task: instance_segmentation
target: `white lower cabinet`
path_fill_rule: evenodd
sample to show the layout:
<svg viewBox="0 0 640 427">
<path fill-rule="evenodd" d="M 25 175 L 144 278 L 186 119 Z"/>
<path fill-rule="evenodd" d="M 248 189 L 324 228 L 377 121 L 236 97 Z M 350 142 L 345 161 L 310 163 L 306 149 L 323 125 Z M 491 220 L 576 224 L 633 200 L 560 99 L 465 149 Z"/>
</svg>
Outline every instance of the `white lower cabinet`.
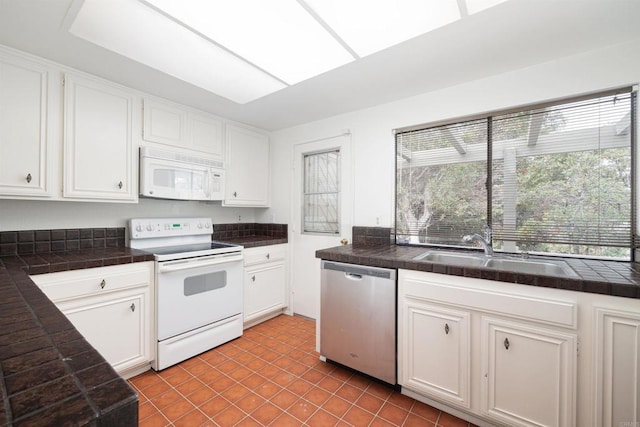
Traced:
<svg viewBox="0 0 640 427">
<path fill-rule="evenodd" d="M 248 327 L 281 313 L 287 305 L 286 291 L 287 275 L 287 244 L 282 244 L 245 249 L 244 312 L 244 326 Z"/>
<path fill-rule="evenodd" d="M 31 278 L 68 318 L 89 343 L 108 361 L 121 376 L 129 377 L 148 369 L 153 358 L 152 331 L 153 308 L 152 304 L 153 280 L 153 262 L 137 263 L 32 276 Z"/>
<path fill-rule="evenodd" d="M 466 407 L 470 407 L 470 313 L 420 301 L 408 299 L 403 307 L 406 319 L 405 334 L 401 334 L 402 344 L 407 351 L 403 351 L 401 383 L 417 391 L 438 396 L 443 400 Z"/>
<path fill-rule="evenodd" d="M 399 381 L 404 393 L 430 403 L 444 405 L 444 409 L 480 425 L 531 426 L 576 426 L 577 306 L 572 300 L 553 300 L 539 297 L 532 293 L 507 292 L 509 284 L 439 274 L 400 270 L 398 301 L 398 339 Z"/>
<path fill-rule="evenodd" d="M 536 326 L 482 316 L 481 323 L 481 356 L 483 372 L 482 397 L 482 412 L 488 417 L 509 425 L 534 426 L 574 426 L 575 391 L 574 372 L 576 365 L 576 350 L 577 338 L 575 334 L 563 333 Z"/>
<path fill-rule="evenodd" d="M 596 412 L 595 416 L 597 425 L 605 427 L 636 426 L 640 425 L 640 307 L 624 307 L 637 309 L 635 311 L 619 310 L 602 307 L 596 307 L 595 312 L 596 324 L 595 351 L 595 369 L 594 373 L 596 385 Z"/>
</svg>

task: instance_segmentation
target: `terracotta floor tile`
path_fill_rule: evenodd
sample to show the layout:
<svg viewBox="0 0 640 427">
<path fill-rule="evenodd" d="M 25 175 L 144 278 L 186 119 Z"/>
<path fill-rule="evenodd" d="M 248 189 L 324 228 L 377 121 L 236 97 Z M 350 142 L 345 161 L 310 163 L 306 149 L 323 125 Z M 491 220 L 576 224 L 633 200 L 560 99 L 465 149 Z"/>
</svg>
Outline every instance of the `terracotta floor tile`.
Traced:
<svg viewBox="0 0 640 427">
<path fill-rule="evenodd" d="M 401 425 L 408 415 L 408 411 L 392 404 L 388 402 L 383 405 L 383 406 L 378 413 L 378 416 L 387 420 L 396 425 Z"/>
<path fill-rule="evenodd" d="M 281 409 L 272 404 L 268 402 L 263 405 L 251 413 L 251 417 L 255 419 L 263 425 L 268 425 L 282 413 Z"/>
<path fill-rule="evenodd" d="M 440 415 L 440 410 L 428 405 L 421 402 L 416 401 L 410 411 L 410 412 L 435 423 Z"/>
<path fill-rule="evenodd" d="M 302 396 L 307 392 L 314 386 L 304 380 L 298 379 L 289 384 L 287 387 L 288 390 L 300 396 Z"/>
<path fill-rule="evenodd" d="M 348 384 L 344 384 L 344 385 L 334 393 L 349 402 L 356 402 L 359 397 L 363 394 L 363 390 L 352 386 Z"/>
<path fill-rule="evenodd" d="M 175 390 L 179 392 L 184 395 L 188 395 L 205 386 L 205 384 L 195 378 L 187 381 L 175 387 Z"/>
<path fill-rule="evenodd" d="M 196 409 L 189 412 L 181 417 L 172 424 L 176 427 L 186 427 L 201 426 L 207 422 L 210 419 L 199 410 Z"/>
<path fill-rule="evenodd" d="M 211 418 L 219 425 L 222 426 L 233 426 L 247 415 L 243 411 L 238 408 L 234 406 L 230 406 Z"/>
<path fill-rule="evenodd" d="M 170 405 L 175 403 L 183 398 L 181 394 L 173 389 L 171 389 L 166 392 L 155 397 L 150 400 L 157 408 L 161 410 L 166 407 Z"/>
<path fill-rule="evenodd" d="M 334 426 L 338 423 L 339 419 L 333 415 L 321 409 L 320 409 L 308 419 L 307 424 L 312 427 L 330 427 Z"/>
<path fill-rule="evenodd" d="M 194 405 L 186 399 L 182 398 L 182 399 L 175 403 L 167 407 L 162 409 L 162 413 L 172 422 L 180 418 L 195 409 L 196 409 Z"/>
<path fill-rule="evenodd" d="M 270 381 L 266 381 L 255 389 L 255 392 L 266 399 L 270 398 L 282 390 L 282 388 L 276 384 Z"/>
<path fill-rule="evenodd" d="M 290 415 L 286 413 L 285 413 L 273 421 L 273 423 L 269 425 L 271 426 L 278 427 L 296 427 L 301 426 L 304 424 L 302 422 L 296 419 Z"/>
<path fill-rule="evenodd" d="M 287 409 L 287 413 L 291 414 L 297 419 L 304 422 L 312 415 L 318 410 L 318 406 L 314 405 L 314 404 L 303 399 L 298 399 L 292 406 Z"/>
<path fill-rule="evenodd" d="M 374 416 L 370 413 L 362 409 L 355 406 L 352 406 L 343 417 L 343 420 L 355 426 L 366 426 L 372 421 Z"/>
<path fill-rule="evenodd" d="M 468 427 L 469 423 L 454 416 L 444 412 L 442 412 L 437 422 L 437 426 L 446 427 Z"/>
<path fill-rule="evenodd" d="M 146 397 L 150 399 L 166 392 L 170 390 L 172 387 L 162 380 L 161 381 L 150 386 L 142 390 Z"/>
<path fill-rule="evenodd" d="M 432 422 L 426 419 L 416 415 L 412 413 L 409 413 L 407 418 L 404 423 L 404 427 L 435 427 L 435 423 Z"/>
<path fill-rule="evenodd" d="M 217 395 L 219 394 L 209 387 L 205 386 L 195 391 L 187 396 L 187 399 L 195 405 L 198 406 L 203 404 Z"/>
<path fill-rule="evenodd" d="M 265 378 L 258 374 L 252 374 L 252 375 L 242 380 L 241 383 L 251 390 L 255 389 L 260 385 L 267 381 Z"/>
<path fill-rule="evenodd" d="M 185 370 L 180 368 L 180 370 L 174 371 L 174 374 L 168 377 L 165 377 L 165 381 L 174 387 L 179 385 L 193 378 L 193 375 Z"/>
<path fill-rule="evenodd" d="M 437 427 L 472 427 L 466 422 L 401 394 L 392 388 L 346 369 L 319 360 L 319 355 L 315 350 L 315 321 L 296 316 L 279 316 L 245 331 L 242 337 L 159 372 L 149 371 L 131 379 L 130 383 L 139 393 L 139 425 L 144 427 L 173 425 L 177 427 L 188 426 L 211 427 L 232 425 L 239 426 L 331 426 L 350 427 L 357 426 L 382 427 L 388 426 L 427 427 Z"/>
<path fill-rule="evenodd" d="M 391 403 L 408 411 L 411 409 L 415 402 L 415 400 L 398 392 L 393 392 L 391 396 L 386 400 Z"/>
<path fill-rule="evenodd" d="M 200 410 L 209 417 L 212 417 L 216 415 L 220 412 L 227 407 L 231 405 L 231 403 L 221 396 L 216 396 L 204 404 L 198 407 Z"/>
<path fill-rule="evenodd" d="M 318 383 L 318 386 L 332 393 L 336 392 L 344 383 L 332 377 L 327 376 L 322 380 Z"/>
<path fill-rule="evenodd" d="M 341 418 L 353 405 L 343 399 L 336 396 L 330 398 L 322 405 L 323 409 Z"/>
<path fill-rule="evenodd" d="M 234 404 L 246 413 L 250 413 L 252 412 L 266 402 L 266 400 L 260 396 L 255 393 L 251 392 L 248 394 Z M 271 399 L 272 404 L 274 399 Z"/>
<path fill-rule="evenodd" d="M 139 423 L 139 427 L 162 427 L 170 425 L 170 421 L 165 418 L 161 413 L 157 413 L 143 420 Z"/>
<path fill-rule="evenodd" d="M 283 390 L 268 400 L 280 408 L 284 410 L 288 408 L 295 402 L 299 399 L 299 396 L 287 390 Z"/>
<path fill-rule="evenodd" d="M 330 398 L 331 394 L 324 390 L 318 387 L 312 387 L 304 396 L 305 399 L 319 406 L 320 406 Z"/>
<path fill-rule="evenodd" d="M 383 400 L 370 394 L 365 392 L 358 399 L 354 404 L 359 407 L 375 414 L 376 414 L 385 402 Z"/>
<path fill-rule="evenodd" d="M 139 420 L 141 421 L 150 416 L 155 414 L 159 412 L 157 408 L 149 402 L 147 402 L 139 405 L 138 416 Z"/>
<path fill-rule="evenodd" d="M 249 393 L 250 391 L 249 389 L 240 384 L 236 383 L 222 392 L 221 395 L 234 404 L 236 402 Z"/>
</svg>

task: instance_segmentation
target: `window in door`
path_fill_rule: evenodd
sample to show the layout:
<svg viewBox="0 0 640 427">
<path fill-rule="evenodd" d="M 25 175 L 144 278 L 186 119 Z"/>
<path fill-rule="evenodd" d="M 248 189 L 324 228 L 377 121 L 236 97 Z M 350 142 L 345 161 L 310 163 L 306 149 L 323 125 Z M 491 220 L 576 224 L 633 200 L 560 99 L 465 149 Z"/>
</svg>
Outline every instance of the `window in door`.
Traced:
<svg viewBox="0 0 640 427">
<path fill-rule="evenodd" d="M 340 156 L 340 150 L 334 150 L 305 154 L 303 154 L 303 202 L 302 229 L 304 233 L 338 234 L 340 229 L 339 219 L 340 215 L 340 178 L 339 174 Z"/>
</svg>

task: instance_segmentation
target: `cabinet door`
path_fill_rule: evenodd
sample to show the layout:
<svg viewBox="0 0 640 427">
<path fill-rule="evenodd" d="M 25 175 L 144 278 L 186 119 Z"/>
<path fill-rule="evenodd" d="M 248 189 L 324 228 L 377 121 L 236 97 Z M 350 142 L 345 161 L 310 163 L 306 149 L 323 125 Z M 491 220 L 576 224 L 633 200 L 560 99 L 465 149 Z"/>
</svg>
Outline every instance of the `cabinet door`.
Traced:
<svg viewBox="0 0 640 427">
<path fill-rule="evenodd" d="M 90 344 L 119 372 L 143 363 L 147 363 L 151 360 L 150 351 L 150 327 L 148 314 L 150 297 L 148 288 L 132 292 L 126 292 L 114 293 L 107 297 L 81 299 L 58 304 L 58 306 Z"/>
<path fill-rule="evenodd" d="M 213 117 L 202 114 L 189 113 L 188 117 L 189 119 L 190 135 L 188 148 L 210 154 L 222 160 L 224 159 L 223 123 L 219 120 Z"/>
<path fill-rule="evenodd" d="M 13 56 L 0 55 L 0 196 L 51 196 L 47 184 L 47 96 L 48 74 L 45 68 Z"/>
<path fill-rule="evenodd" d="M 627 425 L 634 426 L 640 425 L 640 313 L 635 313 L 596 308 L 596 335 L 595 340 L 596 350 L 595 371 L 596 389 L 596 424 L 605 427 L 610 427 Z"/>
<path fill-rule="evenodd" d="M 519 323 L 483 317 L 482 321 L 481 350 L 483 390 L 483 412 L 489 417 L 508 425 L 519 426 L 572 426 L 575 422 L 575 395 L 576 384 L 575 373 L 577 358 L 577 335 L 563 333 Z"/>
<path fill-rule="evenodd" d="M 269 141 L 266 135 L 238 126 L 228 125 L 226 131 L 227 145 L 226 170 L 227 168 L 225 199 L 222 203 L 226 206 L 268 206 L 269 165 Z"/>
<path fill-rule="evenodd" d="M 246 269 L 245 275 L 244 316 L 244 322 L 249 321 L 261 316 L 282 308 L 285 306 L 285 267 L 283 263 L 269 263 L 257 268 Z"/>
<path fill-rule="evenodd" d="M 143 140 L 180 147 L 184 146 L 186 139 L 186 111 L 163 103 L 145 99 L 144 102 L 144 107 Z"/>
<path fill-rule="evenodd" d="M 94 200 L 137 201 L 137 185 L 132 138 L 132 115 L 133 95 L 99 82 L 68 75 L 65 84 L 64 189 L 63 196 L 67 198 L 76 198 Z"/>
<path fill-rule="evenodd" d="M 449 308 L 411 300 L 403 300 L 401 307 L 401 318 L 399 328 L 399 381 L 402 386 L 435 398 L 466 407 L 470 407 L 470 312 L 455 310 Z"/>
</svg>

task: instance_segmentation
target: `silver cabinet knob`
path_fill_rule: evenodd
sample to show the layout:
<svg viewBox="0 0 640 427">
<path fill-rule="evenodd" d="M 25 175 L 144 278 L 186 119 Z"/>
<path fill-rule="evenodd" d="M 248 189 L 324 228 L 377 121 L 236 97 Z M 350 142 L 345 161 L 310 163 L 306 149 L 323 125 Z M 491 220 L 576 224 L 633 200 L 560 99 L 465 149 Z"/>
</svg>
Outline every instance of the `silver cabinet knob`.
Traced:
<svg viewBox="0 0 640 427">
<path fill-rule="evenodd" d="M 28 182 L 29 184 L 32 180 L 32 176 L 29 172 L 26 177 L 27 184 Z"/>
<path fill-rule="evenodd" d="M 509 342 L 508 338 L 505 338 L 504 343 L 503 343 L 506 350 L 508 350 L 510 346 L 510 342 Z"/>
<path fill-rule="evenodd" d="M 119 181 L 118 186 L 119 189 L 122 189 L 123 187 L 123 182 L 121 181 Z"/>
<path fill-rule="evenodd" d="M 253 283 L 254 281 L 255 283 L 256 277 L 254 274 L 251 279 Z"/>
<path fill-rule="evenodd" d="M 134 312 L 136 307 L 135 308 L 135 304 L 133 302 L 130 307 L 131 311 Z"/>
<path fill-rule="evenodd" d="M 237 197 L 237 192 L 234 192 L 233 195 L 235 197 Z"/>
<path fill-rule="evenodd" d="M 100 283 L 101 290 L 102 289 L 104 289 L 106 285 L 106 281 L 103 279 Z"/>
<path fill-rule="evenodd" d="M 267 260 L 268 259 L 270 259 L 270 255 L 268 252 L 266 255 Z"/>
<path fill-rule="evenodd" d="M 446 323 L 444 329 L 446 334 L 448 334 L 450 330 L 448 323 L 447 325 Z"/>
</svg>

